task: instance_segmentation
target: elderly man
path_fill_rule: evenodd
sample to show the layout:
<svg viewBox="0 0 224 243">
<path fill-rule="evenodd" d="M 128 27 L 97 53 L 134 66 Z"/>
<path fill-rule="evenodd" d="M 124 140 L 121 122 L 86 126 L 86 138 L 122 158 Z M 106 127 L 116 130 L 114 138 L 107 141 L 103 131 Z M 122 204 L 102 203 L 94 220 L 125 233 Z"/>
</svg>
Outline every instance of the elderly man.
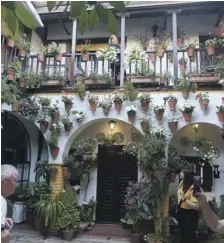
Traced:
<svg viewBox="0 0 224 243">
<path fill-rule="evenodd" d="M 10 231 L 13 225 L 13 223 L 12 219 L 8 218 L 6 218 L 7 212 L 7 203 L 5 198 L 13 194 L 14 194 L 15 191 L 18 174 L 17 170 L 14 166 L 6 164 L 1 166 L 1 242 L 5 243 L 10 241 L 11 235 Z"/>
</svg>

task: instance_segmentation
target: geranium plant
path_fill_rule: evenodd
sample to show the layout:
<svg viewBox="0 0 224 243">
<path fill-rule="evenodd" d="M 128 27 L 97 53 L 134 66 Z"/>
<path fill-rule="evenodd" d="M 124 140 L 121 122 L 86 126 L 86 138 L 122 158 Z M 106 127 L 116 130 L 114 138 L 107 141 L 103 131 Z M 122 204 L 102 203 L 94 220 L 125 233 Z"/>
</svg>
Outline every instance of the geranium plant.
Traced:
<svg viewBox="0 0 224 243">
<path fill-rule="evenodd" d="M 195 107 L 186 102 L 182 108 L 179 110 L 183 113 L 192 113 L 194 111 Z"/>
<path fill-rule="evenodd" d="M 117 55 L 118 53 L 116 48 L 114 47 L 110 47 L 108 46 L 104 48 L 97 51 L 96 54 L 97 58 L 101 60 L 106 60 L 110 62 L 113 62 L 117 60 Z"/>
<path fill-rule="evenodd" d="M 77 122 L 82 122 L 84 118 L 84 111 L 82 110 L 72 110 L 72 114 L 75 115 Z"/>
<path fill-rule="evenodd" d="M 133 63 L 137 65 L 139 64 L 140 66 L 142 63 L 142 61 L 146 60 L 146 52 L 139 47 L 139 46 L 136 45 L 131 48 L 126 50 L 125 53 L 125 64 L 128 66 L 132 64 Z"/>
<path fill-rule="evenodd" d="M 138 109 L 133 105 L 126 107 L 126 111 L 128 116 L 129 122 L 134 122 L 135 120 Z"/>
<path fill-rule="evenodd" d="M 205 41 L 205 45 L 207 48 L 210 47 L 216 47 L 217 43 L 217 39 L 215 38 L 211 39 L 209 39 Z"/>
<path fill-rule="evenodd" d="M 73 104 L 73 97 L 71 96 L 62 96 L 62 102 L 65 104 Z"/>
<path fill-rule="evenodd" d="M 138 144 L 135 142 L 128 142 L 128 144 L 123 147 L 122 152 L 125 154 L 129 154 L 135 156 L 139 155 L 138 154 Z"/>
<path fill-rule="evenodd" d="M 81 52 L 83 53 L 87 53 L 90 48 L 91 41 L 89 40 L 85 40 L 84 43 L 81 43 Z"/>
<path fill-rule="evenodd" d="M 203 101 L 209 101 L 209 96 L 208 92 L 204 93 L 201 93 L 197 94 L 196 99 L 200 101 L 198 102 Z"/>
<path fill-rule="evenodd" d="M 52 42 L 52 45 L 49 52 L 53 55 L 55 55 L 55 56 L 59 54 L 60 54 L 61 50 L 61 47 L 59 46 L 54 42 Z"/>
<path fill-rule="evenodd" d="M 99 103 L 99 107 L 102 108 L 103 108 L 104 113 L 107 114 L 109 113 L 110 108 L 111 108 L 113 103 L 110 95 L 108 96 L 104 96 L 104 97 Z"/>
<path fill-rule="evenodd" d="M 68 116 L 64 116 L 61 120 L 62 124 L 63 123 L 65 131 L 68 132 L 71 130 L 73 124 Z"/>
<path fill-rule="evenodd" d="M 88 104 L 93 104 L 97 105 L 99 102 L 99 97 L 96 95 L 91 94 L 88 90 L 86 93 L 88 102 L 90 103 Z"/>
<path fill-rule="evenodd" d="M 47 97 L 39 97 L 39 101 L 38 102 L 43 106 L 49 106 L 51 102 L 51 98 Z"/>
</svg>

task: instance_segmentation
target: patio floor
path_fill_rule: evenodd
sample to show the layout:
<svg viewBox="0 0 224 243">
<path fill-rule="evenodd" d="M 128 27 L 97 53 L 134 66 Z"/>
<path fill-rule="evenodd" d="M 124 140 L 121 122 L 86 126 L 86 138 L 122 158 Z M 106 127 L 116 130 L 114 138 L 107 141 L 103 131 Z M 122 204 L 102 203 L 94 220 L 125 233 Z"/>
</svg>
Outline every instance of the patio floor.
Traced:
<svg viewBox="0 0 224 243">
<path fill-rule="evenodd" d="M 43 240 L 43 236 L 38 232 L 33 230 L 29 225 L 18 225 L 20 226 L 15 226 L 13 230 L 12 231 L 12 241 L 11 239 L 10 243 L 58 243 L 63 243 L 68 242 L 56 237 L 48 237 L 47 239 Z M 82 235 L 70 241 L 73 243 L 130 243 L 130 240 L 127 238 L 118 238 L 112 237 L 114 238 L 101 237 L 85 235 Z"/>
</svg>

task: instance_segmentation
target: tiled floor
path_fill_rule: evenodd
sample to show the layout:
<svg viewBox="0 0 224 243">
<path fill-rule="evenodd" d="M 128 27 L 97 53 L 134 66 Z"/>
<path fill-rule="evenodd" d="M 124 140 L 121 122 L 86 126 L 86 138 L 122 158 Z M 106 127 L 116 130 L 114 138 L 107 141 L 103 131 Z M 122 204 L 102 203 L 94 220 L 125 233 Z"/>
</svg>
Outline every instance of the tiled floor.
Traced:
<svg viewBox="0 0 224 243">
<path fill-rule="evenodd" d="M 63 243 L 68 242 L 61 239 L 54 237 L 50 237 L 45 240 L 43 240 L 43 236 L 41 236 L 39 232 L 33 230 L 28 226 L 16 226 L 12 231 L 12 239 L 9 243 Z M 109 238 L 103 237 L 89 236 L 81 235 L 73 240 L 72 243 L 129 243 L 130 241 L 129 239 L 125 238 Z"/>
</svg>

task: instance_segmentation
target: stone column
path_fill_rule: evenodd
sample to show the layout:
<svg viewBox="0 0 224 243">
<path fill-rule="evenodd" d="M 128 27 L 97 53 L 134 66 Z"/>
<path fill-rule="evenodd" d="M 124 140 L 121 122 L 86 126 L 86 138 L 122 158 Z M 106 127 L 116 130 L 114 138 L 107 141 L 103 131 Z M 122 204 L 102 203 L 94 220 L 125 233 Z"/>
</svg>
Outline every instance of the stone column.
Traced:
<svg viewBox="0 0 224 243">
<path fill-rule="evenodd" d="M 72 81 L 74 77 L 76 72 L 76 65 L 75 61 L 76 57 L 75 58 L 76 51 L 76 47 L 77 31 L 77 19 L 73 19 L 72 37 L 72 45 L 71 49 L 72 47 L 71 54 L 71 75 Z"/>
</svg>

